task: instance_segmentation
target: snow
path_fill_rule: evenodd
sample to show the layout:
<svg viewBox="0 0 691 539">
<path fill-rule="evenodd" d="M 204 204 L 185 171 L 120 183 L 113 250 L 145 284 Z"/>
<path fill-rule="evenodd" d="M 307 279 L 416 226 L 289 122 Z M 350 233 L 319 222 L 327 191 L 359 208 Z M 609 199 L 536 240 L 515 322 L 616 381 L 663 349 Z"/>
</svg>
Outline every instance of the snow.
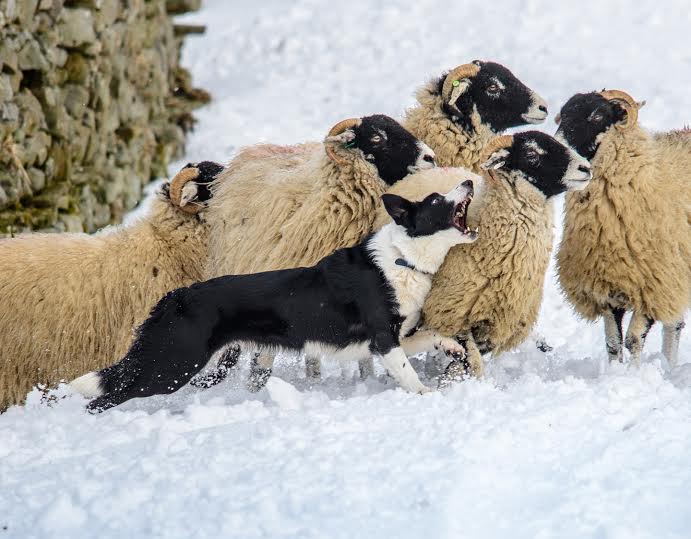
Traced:
<svg viewBox="0 0 691 539">
<path fill-rule="evenodd" d="M 51 394 L 57 400 L 47 407 L 36 389 L 24 407 L 14 407 L 0 417 L 0 538 L 64 537 L 335 538 L 374 537 L 553 538 L 679 538 L 691 536 L 691 331 L 682 337 L 681 365 L 671 371 L 659 352 L 661 341 L 657 326 L 651 333 L 640 369 L 607 364 L 601 327 L 578 320 L 559 294 L 551 267 L 537 331 L 556 349 L 544 355 L 530 343 L 489 363 L 486 377 L 423 396 L 405 394 L 382 376 L 359 383 L 355 365 L 325 362 L 323 383 L 309 384 L 300 358 L 282 357 L 267 388 L 254 395 L 244 390 L 248 361 L 223 384 L 202 392 L 188 387 L 173 395 L 131 402 L 97 417 L 84 413 L 83 400 L 62 387 Z M 641 112 L 641 122 L 654 129 L 676 128 L 691 120 L 691 46 L 688 35 L 691 18 L 686 2 L 607 2 L 493 1 L 319 2 L 312 0 L 250 2 L 214 0 L 184 20 L 208 24 L 207 35 L 188 40 L 183 57 L 197 84 L 212 91 L 216 101 L 198 112 L 199 124 L 189 141 L 184 162 L 211 159 L 227 161 L 240 146 L 264 140 L 285 143 L 320 139 L 338 119 L 378 112 L 400 116 L 418 85 L 443 70 L 474 58 L 499 60 L 548 100 L 552 115 L 571 93 L 608 87 L 624 89 L 649 103 Z M 553 123 L 539 127 L 553 133 Z"/>
</svg>

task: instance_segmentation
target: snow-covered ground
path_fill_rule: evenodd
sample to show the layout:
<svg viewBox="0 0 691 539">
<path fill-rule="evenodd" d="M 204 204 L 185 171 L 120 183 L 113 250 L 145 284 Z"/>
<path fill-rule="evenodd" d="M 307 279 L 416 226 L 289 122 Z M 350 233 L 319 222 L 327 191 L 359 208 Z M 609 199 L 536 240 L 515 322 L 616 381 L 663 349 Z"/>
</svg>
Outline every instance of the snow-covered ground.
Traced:
<svg viewBox="0 0 691 539">
<path fill-rule="evenodd" d="M 185 388 L 175 395 L 130 403 L 97 417 L 84 413 L 82 400 L 73 396 L 46 407 L 34 391 L 26 407 L 15 407 L 0 417 L 0 539 L 43 537 L 354 538 L 358 537 L 551 538 L 691 538 L 691 330 L 682 340 L 682 365 L 671 372 L 659 353 L 659 328 L 653 329 L 640 370 L 606 364 L 601 326 L 578 321 L 559 295 L 551 268 L 538 330 L 556 350 L 545 355 L 529 344 L 490 363 L 486 379 L 465 382 L 442 394 L 408 395 L 384 380 L 356 381 L 355 366 L 327 363 L 324 383 L 309 387 L 299 358 L 283 358 L 267 388 L 254 396 L 242 389 L 246 372 L 237 372 L 224 384 L 203 392 Z M 377 112 L 400 116 L 418 85 L 445 69 L 476 58 L 501 61 L 548 100 L 552 115 L 571 93 L 608 87 L 624 89 L 649 103 L 641 112 L 642 123 L 660 130 L 691 122 L 691 14 L 687 2 L 502 0 L 368 2 L 208 0 L 203 10 L 185 19 L 209 25 L 206 36 L 190 39 L 183 54 L 197 84 L 212 91 L 216 101 L 198 113 L 199 123 L 189 142 L 187 160 L 228 160 L 238 147 L 259 141 L 292 142 L 321 138 L 332 124 L 343 118 Z M 553 133 L 552 119 L 543 129 Z"/>
</svg>

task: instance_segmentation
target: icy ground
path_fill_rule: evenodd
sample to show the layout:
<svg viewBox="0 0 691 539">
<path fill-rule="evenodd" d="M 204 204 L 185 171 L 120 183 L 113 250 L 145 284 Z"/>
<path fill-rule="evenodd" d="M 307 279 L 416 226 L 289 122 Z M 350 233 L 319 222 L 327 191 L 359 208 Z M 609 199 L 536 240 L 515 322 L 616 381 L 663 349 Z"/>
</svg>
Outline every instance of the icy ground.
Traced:
<svg viewBox="0 0 691 539">
<path fill-rule="evenodd" d="M 408 395 L 382 380 L 355 381 L 355 367 L 326 364 L 326 381 L 309 388 L 298 358 L 283 358 L 267 389 L 254 396 L 243 390 L 244 371 L 205 393 L 186 388 L 174 396 L 133 402 L 96 418 L 83 412 L 83 400 L 72 396 L 46 408 L 36 390 L 25 407 L 15 407 L 0 417 L 0 538 L 279 537 L 324 538 L 686 538 L 691 537 L 691 331 L 682 341 L 682 365 L 671 372 L 659 353 L 659 328 L 653 329 L 640 370 L 606 365 L 601 327 L 577 320 L 559 295 L 551 268 L 538 329 L 556 350 L 544 355 L 529 344 L 490 363 L 486 379 L 461 383 L 444 394 Z M 183 56 L 198 85 L 211 90 L 216 101 L 198 114 L 200 121 L 189 143 L 187 160 L 227 160 L 240 145 L 266 140 L 286 143 L 319 138 L 339 119 L 377 112 L 400 115 L 418 85 L 443 69 L 477 58 L 501 61 L 548 100 L 553 114 L 570 94 L 604 87 L 621 88 L 648 102 L 640 121 L 659 130 L 691 122 L 691 13 L 686 2 L 578 1 L 463 1 L 347 2 L 214 0 L 186 20 L 208 24 L 207 35 L 189 40 Z M 552 117 L 543 128 L 553 133 Z"/>
</svg>

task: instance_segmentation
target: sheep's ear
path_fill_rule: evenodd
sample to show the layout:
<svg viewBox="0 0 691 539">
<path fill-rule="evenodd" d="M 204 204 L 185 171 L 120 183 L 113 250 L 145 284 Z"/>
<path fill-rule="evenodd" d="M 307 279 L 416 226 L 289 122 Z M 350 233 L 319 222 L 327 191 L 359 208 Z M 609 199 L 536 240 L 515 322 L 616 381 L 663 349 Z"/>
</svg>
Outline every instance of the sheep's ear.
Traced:
<svg viewBox="0 0 691 539">
<path fill-rule="evenodd" d="M 412 220 L 412 214 L 413 204 L 406 199 L 397 195 L 388 193 L 381 196 L 386 210 L 397 225 L 408 227 Z"/>
<path fill-rule="evenodd" d="M 506 163 L 506 161 L 509 155 L 509 151 L 506 149 L 501 149 L 492 153 L 486 161 L 479 166 L 485 170 L 496 170 L 502 168 Z"/>
</svg>

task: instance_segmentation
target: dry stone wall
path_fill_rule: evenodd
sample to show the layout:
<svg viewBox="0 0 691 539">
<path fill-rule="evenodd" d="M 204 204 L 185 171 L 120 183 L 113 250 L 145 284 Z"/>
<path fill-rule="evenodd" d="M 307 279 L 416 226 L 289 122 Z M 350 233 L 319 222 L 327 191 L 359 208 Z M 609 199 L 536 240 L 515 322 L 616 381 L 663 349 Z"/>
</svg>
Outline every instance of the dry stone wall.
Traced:
<svg viewBox="0 0 691 539">
<path fill-rule="evenodd" d="M 193 124 L 191 109 L 209 98 L 205 92 L 192 88 L 189 75 L 179 64 L 180 45 L 186 34 L 199 28 L 174 25 L 172 15 L 198 9 L 201 0 L 0 0 L 0 236 L 26 230 L 91 231 L 118 220 L 140 200 L 143 186 L 152 179 L 165 175 L 168 162 L 182 153 L 185 133 Z"/>
</svg>

